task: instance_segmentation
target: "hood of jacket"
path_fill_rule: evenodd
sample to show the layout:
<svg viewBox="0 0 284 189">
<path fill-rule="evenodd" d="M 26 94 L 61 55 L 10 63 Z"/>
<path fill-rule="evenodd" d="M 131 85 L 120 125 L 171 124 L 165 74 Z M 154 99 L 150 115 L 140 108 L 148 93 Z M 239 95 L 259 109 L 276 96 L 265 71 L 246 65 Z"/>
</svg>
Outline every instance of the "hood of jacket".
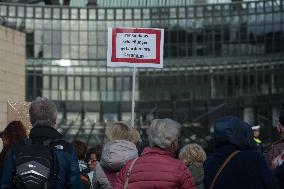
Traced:
<svg viewBox="0 0 284 189">
<path fill-rule="evenodd" d="M 253 137 L 253 133 L 251 128 L 248 123 L 247 123 L 236 117 L 232 116 L 226 116 L 217 120 L 217 121 L 214 126 L 214 134 L 216 145 L 217 148 L 221 146 L 231 145 L 235 146 L 241 150 L 246 150 L 252 148 L 253 148 L 254 144 Z"/>
<path fill-rule="evenodd" d="M 113 140 L 115 141 L 108 142 L 104 145 L 100 162 L 101 166 L 109 171 L 114 172 L 120 171 L 121 168 L 125 165 L 128 160 L 138 157 L 138 151 L 134 143 L 128 141 L 122 140 Z"/>
</svg>

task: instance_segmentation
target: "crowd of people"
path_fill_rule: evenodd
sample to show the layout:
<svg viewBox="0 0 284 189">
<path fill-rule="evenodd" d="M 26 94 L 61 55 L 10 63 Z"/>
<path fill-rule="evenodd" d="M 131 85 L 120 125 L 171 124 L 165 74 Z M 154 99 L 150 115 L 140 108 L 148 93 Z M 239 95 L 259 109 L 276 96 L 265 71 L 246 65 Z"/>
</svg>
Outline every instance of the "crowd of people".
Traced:
<svg viewBox="0 0 284 189">
<path fill-rule="evenodd" d="M 201 189 L 284 189 L 284 113 L 280 114 L 277 129 L 280 139 L 265 148 L 259 148 L 259 140 L 255 140 L 259 137 L 252 131 L 260 127 L 252 128 L 249 124 L 234 116 L 225 116 L 217 120 L 214 125 L 214 138 L 215 152 L 208 156 L 200 145 L 193 143 L 179 148 L 179 141 L 181 125 L 172 119 L 153 119 L 147 131 L 149 145 L 138 151 L 137 145 L 141 139 L 138 131 L 124 122 L 115 122 L 106 131 L 106 143 L 89 149 L 84 142 L 77 140 L 70 143 L 64 140 L 62 135 L 55 128 L 56 124 L 57 112 L 55 104 L 45 97 L 38 97 L 30 104 L 29 115 L 32 127 L 28 134 L 21 121 L 11 121 L 0 135 L 3 141 L 3 148 L 0 155 L 0 188 L 6 189 L 15 188 L 24 188 L 35 189 L 40 188 L 63 189 L 67 188 L 74 189 L 82 189 L 86 188 L 99 189 Z"/>
</svg>

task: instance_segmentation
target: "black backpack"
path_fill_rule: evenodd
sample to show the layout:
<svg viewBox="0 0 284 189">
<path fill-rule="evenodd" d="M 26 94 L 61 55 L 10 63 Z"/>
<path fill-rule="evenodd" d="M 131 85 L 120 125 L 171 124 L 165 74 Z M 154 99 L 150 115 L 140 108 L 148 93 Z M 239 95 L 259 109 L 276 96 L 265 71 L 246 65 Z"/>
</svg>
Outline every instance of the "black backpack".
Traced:
<svg viewBox="0 0 284 189">
<path fill-rule="evenodd" d="M 82 182 L 83 188 L 84 189 L 91 189 L 93 188 L 89 177 L 88 174 L 89 173 L 93 170 L 92 169 L 88 167 L 80 171 L 80 177 Z"/>
<path fill-rule="evenodd" d="M 14 188 L 25 189 L 52 189 L 56 179 L 58 179 L 56 175 L 57 169 L 57 163 L 55 154 L 52 145 L 53 140 L 47 140 L 42 143 L 34 143 L 30 138 L 24 142 L 24 145 L 18 146 L 15 153 L 15 166 L 16 170 L 15 171 L 14 184 Z"/>
</svg>

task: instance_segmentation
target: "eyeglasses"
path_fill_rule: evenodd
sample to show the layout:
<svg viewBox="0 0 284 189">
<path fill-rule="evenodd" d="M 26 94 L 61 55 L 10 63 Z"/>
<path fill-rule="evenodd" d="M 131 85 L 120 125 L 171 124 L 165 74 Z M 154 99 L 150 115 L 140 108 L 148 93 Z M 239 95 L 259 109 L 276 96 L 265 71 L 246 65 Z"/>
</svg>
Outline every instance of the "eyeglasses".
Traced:
<svg viewBox="0 0 284 189">
<path fill-rule="evenodd" d="M 89 159 L 89 163 L 93 163 L 97 161 L 97 159 Z"/>
</svg>

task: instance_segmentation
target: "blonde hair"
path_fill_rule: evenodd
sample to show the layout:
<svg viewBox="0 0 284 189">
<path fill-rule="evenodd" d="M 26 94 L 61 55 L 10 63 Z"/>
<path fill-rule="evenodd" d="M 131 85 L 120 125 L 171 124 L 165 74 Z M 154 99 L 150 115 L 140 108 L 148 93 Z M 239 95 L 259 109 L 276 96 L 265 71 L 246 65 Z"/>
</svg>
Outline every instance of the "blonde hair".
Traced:
<svg viewBox="0 0 284 189">
<path fill-rule="evenodd" d="M 141 140 L 139 132 L 133 127 L 129 126 L 127 123 L 123 122 L 115 122 L 111 127 L 107 128 L 106 135 L 106 136 L 109 141 L 120 140 L 125 140 L 131 142 L 135 143 L 134 144 Z"/>
<path fill-rule="evenodd" d="M 185 163 L 188 167 L 191 164 L 196 164 L 198 165 L 203 164 L 206 158 L 206 154 L 202 147 L 200 145 L 193 143 L 194 144 L 189 144 L 184 146 L 180 151 L 179 155 L 179 159 Z"/>
</svg>

